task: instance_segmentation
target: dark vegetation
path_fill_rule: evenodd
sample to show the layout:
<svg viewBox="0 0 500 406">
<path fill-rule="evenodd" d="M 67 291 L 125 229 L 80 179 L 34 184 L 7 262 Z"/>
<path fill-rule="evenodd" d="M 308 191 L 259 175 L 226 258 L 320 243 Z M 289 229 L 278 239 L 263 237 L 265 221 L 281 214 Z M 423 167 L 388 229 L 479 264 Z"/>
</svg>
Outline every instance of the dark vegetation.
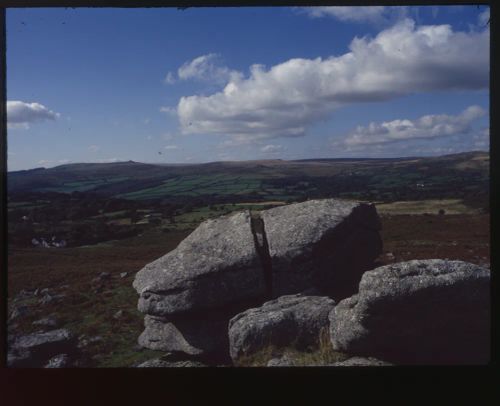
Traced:
<svg viewBox="0 0 500 406">
<path fill-rule="evenodd" d="M 57 315 L 62 325 L 78 335 L 99 336 L 103 338 L 84 349 L 89 366 L 129 366 L 153 357 L 153 352 L 135 348 L 138 336 L 143 328 L 143 315 L 136 310 L 137 296 L 131 285 L 135 273 L 148 263 L 170 251 L 203 220 L 243 209 L 260 210 L 282 204 L 314 198 L 338 197 L 389 203 L 401 201 L 420 201 L 427 214 L 381 211 L 384 252 L 377 261 L 382 264 L 413 259 L 438 258 L 458 259 L 489 266 L 489 155 L 485 153 L 469 153 L 443 157 L 370 160 L 331 160 L 228 162 L 199 165 L 152 165 L 133 163 L 64 165 L 56 168 L 8 173 L 8 230 L 9 234 L 8 281 L 9 307 L 19 291 L 47 288 L 66 295 L 62 303 L 41 305 L 33 298 L 17 301 L 16 305 L 28 304 L 31 310 L 27 317 L 16 322 L 20 332 L 36 331 L 32 322 L 53 313 Z M 445 205 L 433 206 L 429 200 L 459 199 L 465 209 L 458 215 Z M 65 248 L 33 247 L 32 239 L 49 241 L 54 238 L 68 242 Z M 97 288 L 93 281 L 103 271 L 112 276 Z M 124 311 L 118 320 L 112 316 L 119 310 Z"/>
<path fill-rule="evenodd" d="M 287 203 L 303 201 L 307 199 L 336 197 L 383 202 L 432 199 L 459 198 L 471 207 L 489 210 L 489 156 L 485 153 L 467 153 L 437 158 L 425 158 L 352 160 L 256 161 L 237 163 L 216 163 L 197 165 L 153 165 L 130 162 L 111 164 L 83 164 L 63 165 L 55 168 L 13 172 L 8 175 L 9 240 L 12 245 L 31 246 L 33 238 L 64 239 L 69 246 L 92 244 L 113 239 L 121 239 L 140 234 L 147 225 L 162 224 L 168 229 L 177 229 L 176 218 L 194 211 L 205 212 L 207 218 L 237 209 L 242 201 L 249 204 L 270 201 Z M 204 215 L 195 215 L 192 220 L 201 219 Z"/>
</svg>

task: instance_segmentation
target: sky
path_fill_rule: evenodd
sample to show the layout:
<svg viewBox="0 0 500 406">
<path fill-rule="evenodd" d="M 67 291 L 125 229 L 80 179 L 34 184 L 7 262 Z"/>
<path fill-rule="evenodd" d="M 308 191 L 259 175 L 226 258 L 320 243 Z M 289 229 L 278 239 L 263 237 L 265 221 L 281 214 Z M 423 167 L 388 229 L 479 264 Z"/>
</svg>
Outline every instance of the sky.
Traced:
<svg viewBox="0 0 500 406">
<path fill-rule="evenodd" d="M 31 8 L 7 10 L 7 71 L 8 171 L 83 162 L 134 161 L 152 163 L 195 163 L 232 160 L 367 157 L 433 156 L 475 150 L 489 150 L 489 7 L 483 6 L 362 7 L 279 7 L 118 9 L 114 8 Z"/>
</svg>

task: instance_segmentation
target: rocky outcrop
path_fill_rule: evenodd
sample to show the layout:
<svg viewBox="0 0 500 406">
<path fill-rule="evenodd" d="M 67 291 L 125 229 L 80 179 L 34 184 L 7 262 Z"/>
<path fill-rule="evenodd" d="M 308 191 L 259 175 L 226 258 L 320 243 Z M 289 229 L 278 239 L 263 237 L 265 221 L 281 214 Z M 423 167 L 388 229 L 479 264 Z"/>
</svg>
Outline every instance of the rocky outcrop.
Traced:
<svg viewBox="0 0 500 406">
<path fill-rule="evenodd" d="M 383 249 L 379 232 L 381 225 L 374 205 L 331 199 L 308 201 L 274 208 L 260 213 L 264 226 L 272 267 L 272 287 L 274 297 L 298 292 L 311 287 L 315 287 L 338 300 L 355 293 L 361 276 L 370 266 Z"/>
<path fill-rule="evenodd" d="M 226 216 L 204 222 L 171 252 L 144 267 L 136 276 L 133 285 L 140 295 L 138 307 L 140 311 L 151 315 L 168 316 L 188 312 L 204 311 L 247 299 L 259 297 L 264 294 L 265 286 L 261 265 L 252 234 L 250 213 L 246 211 L 232 216 Z"/>
<path fill-rule="evenodd" d="M 141 346 L 149 349 L 170 352 L 182 352 L 191 355 L 203 355 L 217 352 L 222 349 L 228 348 L 227 327 L 227 320 L 214 317 L 203 319 L 176 320 L 175 323 L 161 317 L 145 315 L 145 329 L 140 336 L 138 341 Z"/>
<path fill-rule="evenodd" d="M 334 350 L 377 357 L 398 364 L 483 364 L 489 362 L 490 354 L 490 273 L 488 269 L 460 261 L 432 260 L 414 260 L 380 267 L 364 274 L 360 283 L 358 294 L 341 301 L 330 314 L 330 335 Z"/>
<path fill-rule="evenodd" d="M 281 348 L 290 346 L 300 349 L 318 346 L 322 329 L 328 332 L 328 315 L 336 303 L 328 297 L 293 295 L 289 295 L 264 303 L 262 307 L 250 309 L 237 315 L 229 321 L 229 345 L 231 358 L 235 361 L 242 356 L 247 356 L 269 347 Z"/>
<path fill-rule="evenodd" d="M 8 366 L 13 367 L 42 367 L 49 363 L 51 359 L 57 355 L 66 354 L 66 357 L 77 352 L 77 340 L 67 329 L 59 329 L 45 332 L 40 332 L 21 336 L 14 338 L 9 346 L 8 359 Z M 52 363 L 57 362 L 53 359 Z"/>
<path fill-rule="evenodd" d="M 140 337 L 140 344 L 147 348 L 165 351 L 183 351 L 189 354 L 203 354 L 216 353 L 228 355 L 227 326 L 229 319 L 249 308 L 259 306 L 267 300 L 286 294 L 295 294 L 306 290 L 319 291 L 341 298 L 353 293 L 362 273 L 381 251 L 381 243 L 379 233 L 380 224 L 374 205 L 327 199 L 294 204 L 253 214 L 248 211 L 205 221 L 172 251 L 146 266 L 137 273 L 133 285 L 139 294 L 138 309 L 146 314 L 144 333 Z"/>
</svg>

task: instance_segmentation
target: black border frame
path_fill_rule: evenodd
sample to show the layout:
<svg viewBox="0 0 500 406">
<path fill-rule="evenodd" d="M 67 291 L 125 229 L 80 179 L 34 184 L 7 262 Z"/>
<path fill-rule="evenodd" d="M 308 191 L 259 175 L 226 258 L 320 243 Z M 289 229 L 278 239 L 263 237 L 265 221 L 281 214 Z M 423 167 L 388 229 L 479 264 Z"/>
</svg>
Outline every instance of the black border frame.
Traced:
<svg viewBox="0 0 500 406">
<path fill-rule="evenodd" d="M 311 404 L 317 395 L 325 394 L 324 403 L 346 400 L 349 405 L 367 394 L 371 400 L 379 397 L 385 402 L 402 404 L 415 403 L 423 396 L 422 400 L 433 404 L 440 395 L 447 404 L 454 398 L 465 402 L 469 395 L 474 402 L 491 399 L 488 392 L 496 390 L 493 375 L 498 366 L 495 344 L 497 340 L 496 321 L 492 316 L 492 360 L 490 365 L 474 367 L 425 367 L 353 368 L 332 369 L 328 368 L 196 368 L 168 370 L 162 369 L 66 369 L 60 370 L 0 369 L 0 403 L 11 405 L 62 401 L 62 404 L 93 404 L 92 399 L 116 403 L 118 399 L 139 404 L 150 401 L 151 394 L 166 403 L 192 404 L 192 396 L 199 397 L 205 402 L 211 398 L 221 402 L 226 397 L 233 404 L 245 404 L 266 403 L 272 392 L 283 404 L 287 398 L 293 403 Z M 495 228 L 500 214 L 496 211 L 500 181 L 497 151 L 500 143 L 494 135 L 499 115 L 495 99 L 499 93 L 499 84 L 494 75 L 500 50 L 495 38 L 498 30 L 495 23 L 499 17 L 496 4 L 488 1 L 442 0 L 438 2 L 393 0 L 370 1 L 326 0 L 273 0 L 269 1 L 227 0 L 189 0 L 185 1 L 133 0 L 3 0 L 0 10 L 0 248 L 0 289 L 1 294 L 0 307 L 0 365 L 4 366 L 6 361 L 7 241 L 7 159 L 6 86 L 7 63 L 6 58 L 6 9 L 30 7 L 116 7 L 120 8 L 175 7 L 182 9 L 192 7 L 353 5 L 489 5 L 491 10 L 490 75 L 490 199 L 491 230 L 492 308 L 495 308 L 497 278 L 495 274 L 498 259 L 494 247 L 498 247 L 498 234 Z M 425 396 L 427 390 L 441 390 L 429 396 Z M 235 389 L 241 389 L 236 398 L 230 394 Z M 110 397 L 101 397 L 106 392 Z"/>
</svg>

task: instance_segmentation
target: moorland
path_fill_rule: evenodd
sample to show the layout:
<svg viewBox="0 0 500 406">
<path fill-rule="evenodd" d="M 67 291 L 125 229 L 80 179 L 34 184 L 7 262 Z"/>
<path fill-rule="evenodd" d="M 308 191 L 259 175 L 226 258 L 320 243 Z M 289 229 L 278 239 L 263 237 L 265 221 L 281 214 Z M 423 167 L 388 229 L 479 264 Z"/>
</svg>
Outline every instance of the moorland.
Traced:
<svg viewBox="0 0 500 406">
<path fill-rule="evenodd" d="M 137 348 L 137 338 L 143 328 L 143 316 L 136 310 L 137 296 L 132 284 L 135 273 L 148 263 L 170 251 L 203 220 L 244 209 L 257 210 L 310 199 L 335 198 L 375 202 L 382 224 L 383 254 L 376 260 L 380 264 L 416 259 L 439 258 L 458 259 L 489 266 L 490 255 L 489 196 L 489 153 L 471 152 L 440 157 L 381 159 L 316 159 L 292 161 L 276 160 L 213 163 L 190 165 L 146 164 L 129 161 L 103 164 L 72 164 L 8 173 L 8 307 L 24 305 L 31 309 L 27 315 L 9 324 L 9 329 L 28 334 L 37 329 L 33 322 L 49 315 L 57 316 L 58 324 L 79 336 L 100 337 L 83 348 L 86 366 L 131 366 L 151 358 L 153 351 Z M 22 293 L 46 288 L 62 296 L 60 301 L 40 305 L 38 297 Z M 109 272 L 109 277 L 99 280 L 98 275 Z"/>
</svg>

